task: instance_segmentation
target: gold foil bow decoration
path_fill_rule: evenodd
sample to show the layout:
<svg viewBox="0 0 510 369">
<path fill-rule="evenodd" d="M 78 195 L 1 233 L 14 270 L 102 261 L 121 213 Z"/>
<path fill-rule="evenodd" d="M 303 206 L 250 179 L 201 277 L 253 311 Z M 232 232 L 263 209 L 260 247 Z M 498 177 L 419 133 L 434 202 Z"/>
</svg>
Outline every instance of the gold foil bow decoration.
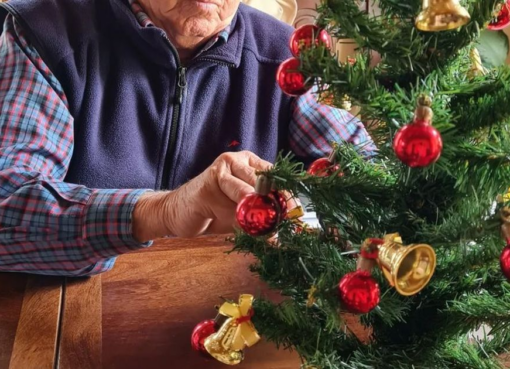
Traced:
<svg viewBox="0 0 510 369">
<path fill-rule="evenodd" d="M 217 360 L 228 365 L 235 365 L 240 363 L 244 357 L 243 349 L 254 345 L 261 339 L 251 320 L 253 313 L 252 305 L 254 297 L 248 294 L 241 295 L 237 304 L 232 302 L 224 302 L 219 309 L 219 314 L 228 317 L 217 332 L 208 337 L 204 342 L 204 346 L 209 354 Z"/>
</svg>

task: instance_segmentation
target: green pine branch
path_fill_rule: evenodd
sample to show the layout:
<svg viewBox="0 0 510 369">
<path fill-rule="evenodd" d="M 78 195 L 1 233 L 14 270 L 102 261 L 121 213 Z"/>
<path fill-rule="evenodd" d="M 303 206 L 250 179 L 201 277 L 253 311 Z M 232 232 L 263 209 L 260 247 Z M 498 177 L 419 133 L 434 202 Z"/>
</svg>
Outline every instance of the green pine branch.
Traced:
<svg viewBox="0 0 510 369">
<path fill-rule="evenodd" d="M 317 213 L 322 225 L 337 230 L 333 237 L 326 228 L 301 231 L 288 219 L 278 226 L 278 238 L 252 237 L 238 232 L 234 240 L 234 251 L 253 254 L 257 260 L 251 267 L 270 287 L 281 291 L 284 301 L 278 305 L 263 299 L 256 300 L 254 322 L 260 333 L 283 348 L 296 350 L 303 358 L 303 366 L 312 365 L 325 368 L 500 368 L 497 356 L 510 348 L 510 286 L 500 272 L 499 256 L 504 245 L 500 232 L 499 209 L 504 205 L 495 201 L 510 188 L 510 68 L 502 67 L 477 76 L 471 75 L 472 63 L 469 56 L 480 31 L 491 18 L 495 7 L 501 0 L 473 0 L 463 3 L 471 13 L 471 22 L 458 30 L 427 33 L 414 29 L 414 19 L 421 8 L 421 1 L 380 0 L 382 15 L 375 17 L 366 15 L 353 0 L 326 0 L 320 8 L 320 23 L 339 37 L 354 39 L 361 48 L 354 64 L 340 63 L 321 46 L 300 53 L 302 73 L 316 83 L 319 95 L 326 93 L 338 107 L 347 97 L 361 109 L 360 118 L 365 122 L 378 148 L 377 154 L 367 157 L 364 148 L 340 142 L 333 156 L 341 170 L 330 177 L 317 177 L 306 174 L 304 165 L 291 156 L 279 157 L 275 166 L 264 174 L 273 179 L 276 187 L 311 199 L 309 209 Z M 378 268 L 372 272 L 381 290 L 381 301 L 373 311 L 360 317 L 360 322 L 371 331 L 370 342 L 362 342 L 345 329 L 342 315 L 345 311 L 338 297 L 338 283 L 343 276 L 357 268 L 354 254 L 367 237 L 379 237 L 397 231 L 405 244 L 425 243 L 434 247 L 437 257 L 436 270 L 429 284 L 415 296 L 400 296 Z M 422 93 L 432 97 L 433 126 L 441 132 L 443 148 L 440 160 L 425 168 L 409 168 L 398 160 L 393 150 L 392 141 L 398 129 L 412 122 L 417 99 Z M 383 59 L 378 66 L 370 67 L 371 50 L 380 53 Z M 488 337 L 473 338 L 473 332 L 487 326 Z"/>
</svg>

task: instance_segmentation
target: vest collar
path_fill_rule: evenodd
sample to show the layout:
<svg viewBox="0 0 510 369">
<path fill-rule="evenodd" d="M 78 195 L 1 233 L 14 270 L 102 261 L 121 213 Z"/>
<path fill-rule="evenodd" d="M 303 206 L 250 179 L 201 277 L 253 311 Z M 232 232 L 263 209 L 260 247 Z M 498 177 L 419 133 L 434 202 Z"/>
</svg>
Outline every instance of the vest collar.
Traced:
<svg viewBox="0 0 510 369">
<path fill-rule="evenodd" d="M 123 32 L 127 37 L 131 38 L 135 47 L 156 63 L 169 68 L 177 68 L 178 64 L 177 54 L 174 48 L 169 45 L 169 41 L 165 37 L 165 32 L 161 29 L 157 27 L 142 27 L 139 23 L 131 9 L 128 0 L 109 0 L 110 2 L 113 14 Z M 244 4 L 240 4 L 239 8 L 231 23 L 231 31 L 228 40 L 223 45 L 218 45 L 203 53 L 190 61 L 190 65 L 197 63 L 208 63 L 225 65 L 237 68 L 241 62 L 242 53 L 245 36 L 245 27 L 243 19 L 243 10 Z"/>
</svg>

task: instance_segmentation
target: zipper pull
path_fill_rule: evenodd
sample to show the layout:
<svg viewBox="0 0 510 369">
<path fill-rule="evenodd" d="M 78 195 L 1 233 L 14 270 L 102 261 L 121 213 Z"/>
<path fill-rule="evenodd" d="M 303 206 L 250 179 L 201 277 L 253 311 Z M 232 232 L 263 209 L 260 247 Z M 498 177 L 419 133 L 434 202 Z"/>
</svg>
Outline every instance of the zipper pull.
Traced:
<svg viewBox="0 0 510 369">
<path fill-rule="evenodd" d="M 178 83 L 177 100 L 179 104 L 182 104 L 182 102 L 186 85 L 187 85 L 185 72 L 186 74 L 186 68 L 183 67 L 179 67 L 178 72 Z"/>
</svg>

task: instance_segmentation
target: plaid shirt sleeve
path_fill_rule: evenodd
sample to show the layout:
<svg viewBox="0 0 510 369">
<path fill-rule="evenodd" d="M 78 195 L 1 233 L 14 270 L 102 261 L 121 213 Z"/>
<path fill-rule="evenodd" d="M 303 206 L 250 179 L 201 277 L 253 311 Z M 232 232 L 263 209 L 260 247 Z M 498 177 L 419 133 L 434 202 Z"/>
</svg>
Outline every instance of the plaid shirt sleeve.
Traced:
<svg viewBox="0 0 510 369">
<path fill-rule="evenodd" d="M 294 154 L 307 163 L 319 158 L 326 157 L 329 155 L 332 149 L 331 142 L 347 142 L 354 145 L 360 154 L 366 157 L 372 157 L 375 153 L 376 147 L 361 121 L 348 112 L 344 110 L 318 103 L 314 88 L 305 94 L 295 99 L 292 105 L 292 118 L 289 129 L 289 140 L 290 148 Z"/>
<path fill-rule="evenodd" d="M 4 23 L 4 30 L 0 39 L 0 271 L 16 271 L 43 274 L 77 276 L 96 274 L 111 269 L 116 255 L 150 245 L 137 243 L 132 237 L 131 216 L 135 203 L 144 190 L 98 190 L 63 182 L 73 151 L 73 119 L 67 107 L 66 97 L 59 82 L 44 63 L 34 48 L 30 46 L 17 23 L 9 16 Z"/>
</svg>

